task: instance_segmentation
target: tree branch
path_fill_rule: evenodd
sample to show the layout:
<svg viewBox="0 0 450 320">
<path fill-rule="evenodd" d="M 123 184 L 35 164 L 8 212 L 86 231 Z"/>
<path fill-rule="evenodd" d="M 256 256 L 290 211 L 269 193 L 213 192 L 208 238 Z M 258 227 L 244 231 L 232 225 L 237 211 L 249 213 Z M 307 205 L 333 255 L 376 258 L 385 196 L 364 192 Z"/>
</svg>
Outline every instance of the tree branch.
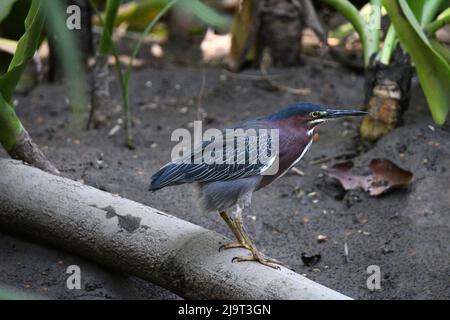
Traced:
<svg viewBox="0 0 450 320">
<path fill-rule="evenodd" d="M 227 238 L 214 232 L 166 214 L 150 207 L 119 197 L 62 177 L 55 176 L 13 160 L 0 160 L 0 229 L 6 232 L 24 235 L 56 246 L 107 266 L 142 278 L 168 289 L 184 298 L 199 299 L 347 299 L 349 298 L 286 269 L 276 270 L 252 262 L 246 263 L 231 263 L 232 257 L 248 253 L 242 249 L 219 251 L 219 245 L 230 242 Z"/>
</svg>

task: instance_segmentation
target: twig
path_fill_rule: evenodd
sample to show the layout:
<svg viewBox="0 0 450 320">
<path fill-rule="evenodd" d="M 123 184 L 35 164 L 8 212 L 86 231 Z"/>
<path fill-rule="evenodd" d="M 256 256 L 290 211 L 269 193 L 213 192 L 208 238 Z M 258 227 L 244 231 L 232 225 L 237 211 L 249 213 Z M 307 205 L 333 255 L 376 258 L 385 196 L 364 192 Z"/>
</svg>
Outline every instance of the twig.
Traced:
<svg viewBox="0 0 450 320">
<path fill-rule="evenodd" d="M 300 170 L 295 167 L 292 167 L 291 170 L 292 172 L 300 176 L 304 176 L 305 175 L 303 171 Z"/>
<path fill-rule="evenodd" d="M 262 81 L 267 81 L 267 78 L 275 79 L 280 78 L 284 78 L 288 76 L 287 74 L 275 74 L 269 75 L 263 76 L 265 75 L 260 75 L 237 73 L 230 71 L 226 69 L 223 69 L 227 74 L 228 75 L 235 78 L 247 80 Z"/>
<path fill-rule="evenodd" d="M 320 64 L 324 66 L 328 66 L 330 67 L 337 68 L 341 67 L 341 64 L 333 60 L 330 60 L 319 58 L 312 56 L 304 56 L 304 59 L 308 62 L 312 62 L 307 64 L 310 64 L 308 65 L 315 64 Z"/>
<path fill-rule="evenodd" d="M 344 246 L 344 254 L 346 263 L 349 263 L 349 252 L 347 242 L 345 239 Z"/>
</svg>

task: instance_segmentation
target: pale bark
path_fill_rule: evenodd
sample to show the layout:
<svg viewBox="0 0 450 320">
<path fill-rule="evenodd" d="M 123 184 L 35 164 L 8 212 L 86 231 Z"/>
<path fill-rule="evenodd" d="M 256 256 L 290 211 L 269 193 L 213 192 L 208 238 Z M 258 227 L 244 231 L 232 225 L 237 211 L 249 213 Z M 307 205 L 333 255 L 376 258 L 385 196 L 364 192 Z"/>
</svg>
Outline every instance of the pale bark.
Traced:
<svg viewBox="0 0 450 320">
<path fill-rule="evenodd" d="M 5 232 L 24 235 L 64 249 L 104 265 L 145 279 L 170 290 L 184 298 L 203 299 L 346 299 L 349 298 L 286 269 L 275 270 L 253 262 L 239 263 L 231 263 L 232 258 L 237 255 L 245 255 L 249 253 L 242 249 L 219 250 L 220 244 L 231 242 L 226 237 L 141 204 L 122 198 L 62 177 L 52 175 L 35 168 L 24 165 L 16 160 L 0 160 L 0 229 Z"/>
<path fill-rule="evenodd" d="M 17 142 L 11 149 L 7 151 L 13 159 L 22 160 L 38 168 L 54 174 L 58 175 L 59 173 L 58 169 L 50 162 L 41 150 L 33 141 L 26 130 L 23 128 L 18 138 Z"/>
</svg>

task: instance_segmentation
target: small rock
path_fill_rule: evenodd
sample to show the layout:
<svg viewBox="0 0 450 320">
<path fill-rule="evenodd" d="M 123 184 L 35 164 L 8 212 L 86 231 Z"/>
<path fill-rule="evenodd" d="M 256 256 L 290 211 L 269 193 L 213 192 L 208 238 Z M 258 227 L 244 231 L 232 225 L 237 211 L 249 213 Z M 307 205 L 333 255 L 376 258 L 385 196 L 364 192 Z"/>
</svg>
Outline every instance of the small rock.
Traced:
<svg viewBox="0 0 450 320">
<path fill-rule="evenodd" d="M 387 246 L 384 246 L 382 249 L 382 253 L 385 254 L 393 253 L 395 251 Z"/>
<path fill-rule="evenodd" d="M 188 107 L 183 107 L 179 109 L 179 112 L 183 114 L 188 112 Z"/>
<path fill-rule="evenodd" d="M 320 260 L 321 259 L 321 255 L 320 254 L 310 255 L 305 254 L 307 253 L 302 253 L 301 255 L 301 259 L 304 265 L 307 266 L 313 266 L 317 264 Z"/>
</svg>

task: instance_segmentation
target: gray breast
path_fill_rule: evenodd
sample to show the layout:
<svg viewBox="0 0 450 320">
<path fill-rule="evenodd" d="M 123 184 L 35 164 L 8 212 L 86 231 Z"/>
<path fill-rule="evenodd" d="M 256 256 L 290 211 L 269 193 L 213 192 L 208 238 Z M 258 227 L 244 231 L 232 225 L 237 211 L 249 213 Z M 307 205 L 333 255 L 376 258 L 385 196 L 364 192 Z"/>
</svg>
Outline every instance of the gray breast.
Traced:
<svg viewBox="0 0 450 320">
<path fill-rule="evenodd" d="M 209 182 L 210 183 L 197 183 L 199 193 L 198 198 L 199 204 L 202 210 L 206 212 L 220 211 L 224 211 L 232 207 L 243 197 L 252 193 L 258 186 L 262 178 L 261 176 L 253 176 L 251 177 L 233 180 Z"/>
</svg>

